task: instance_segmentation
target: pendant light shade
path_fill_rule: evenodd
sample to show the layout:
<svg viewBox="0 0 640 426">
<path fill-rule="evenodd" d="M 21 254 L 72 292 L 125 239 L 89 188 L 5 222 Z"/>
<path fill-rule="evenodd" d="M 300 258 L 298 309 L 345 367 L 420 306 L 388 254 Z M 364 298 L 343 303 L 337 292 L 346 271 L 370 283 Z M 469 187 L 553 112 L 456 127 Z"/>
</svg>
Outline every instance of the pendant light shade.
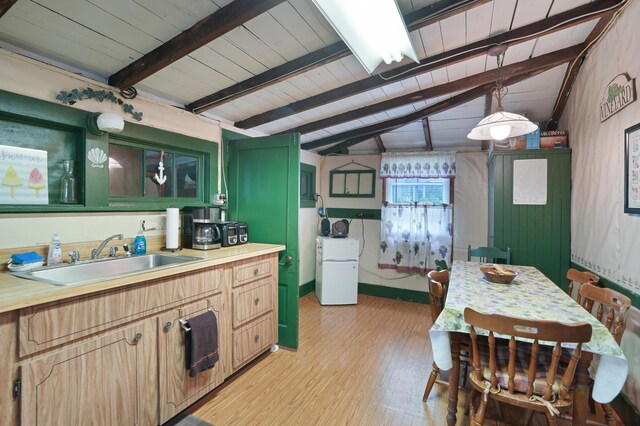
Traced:
<svg viewBox="0 0 640 426">
<path fill-rule="evenodd" d="M 383 62 L 389 64 L 395 61 L 401 61 L 404 56 L 411 58 L 414 62 L 419 62 L 417 55 L 411 43 L 405 23 L 395 0 L 313 0 L 313 2 L 332 26 L 367 71 L 371 74 Z"/>
<path fill-rule="evenodd" d="M 467 137 L 474 140 L 501 140 L 526 134 L 536 130 L 538 126 L 530 121 L 525 117 L 521 115 L 504 111 L 498 111 L 481 120 L 471 131 Z"/>
<path fill-rule="evenodd" d="M 495 87 L 492 93 L 498 102 L 498 107 L 496 112 L 482 119 L 470 132 L 467 137 L 473 140 L 502 140 L 527 134 L 536 130 L 539 126 L 521 115 L 504 111 L 502 104 L 502 100 L 509 90 L 502 84 L 501 73 L 500 73 L 504 59 L 504 54 L 507 48 L 504 44 L 489 48 L 488 55 L 497 57 L 497 66 L 498 74 Z"/>
</svg>

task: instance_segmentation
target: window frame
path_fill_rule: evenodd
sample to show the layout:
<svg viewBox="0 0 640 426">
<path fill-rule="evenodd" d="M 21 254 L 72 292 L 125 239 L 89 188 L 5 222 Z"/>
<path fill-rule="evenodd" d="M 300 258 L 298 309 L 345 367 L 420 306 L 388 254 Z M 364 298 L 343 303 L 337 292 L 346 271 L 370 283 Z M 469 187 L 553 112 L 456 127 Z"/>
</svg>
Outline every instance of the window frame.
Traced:
<svg viewBox="0 0 640 426">
<path fill-rule="evenodd" d="M 314 196 L 316 192 L 316 166 L 300 162 L 300 208 L 316 208 L 316 200 Z M 309 184 L 307 189 L 306 187 L 306 193 L 311 195 L 304 198 L 303 193 L 303 175 L 308 176 L 308 180 Z"/>
<path fill-rule="evenodd" d="M 219 143 L 129 122 L 126 122 L 124 131 L 117 135 L 95 135 L 87 130 L 87 118 L 94 113 L 75 108 L 0 90 L 0 118 L 18 123 L 24 123 L 52 129 L 62 129 L 71 134 L 77 135 L 70 147 L 64 148 L 74 153 L 75 173 L 78 184 L 79 204 L 13 205 L 0 205 L 0 213 L 16 213 L 27 212 L 40 213 L 63 212 L 142 211 L 161 211 L 169 207 L 200 206 L 212 204 L 213 194 L 217 191 Z M 97 148 L 108 154 L 109 150 L 109 143 L 112 139 L 118 143 L 122 140 L 143 144 L 145 149 L 163 150 L 191 155 L 197 154 L 201 166 L 199 179 L 200 193 L 198 198 L 158 197 L 126 197 L 126 199 L 117 199 L 109 197 L 108 164 L 94 165 L 88 158 L 88 152 Z M 18 140 L 10 146 L 22 146 L 22 141 Z M 50 164 L 49 169 L 55 166 Z"/>
</svg>

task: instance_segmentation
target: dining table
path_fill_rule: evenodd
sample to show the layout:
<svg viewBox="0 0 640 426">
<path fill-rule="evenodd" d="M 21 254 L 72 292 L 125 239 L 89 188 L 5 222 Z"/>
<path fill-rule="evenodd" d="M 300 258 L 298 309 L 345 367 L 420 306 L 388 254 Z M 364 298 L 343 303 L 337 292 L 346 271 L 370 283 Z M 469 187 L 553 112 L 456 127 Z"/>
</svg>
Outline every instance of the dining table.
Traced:
<svg viewBox="0 0 640 426">
<path fill-rule="evenodd" d="M 470 327 L 464 320 L 463 312 L 467 307 L 486 314 L 498 314 L 527 319 L 556 321 L 566 323 L 588 322 L 592 327 L 591 341 L 582 345 L 582 354 L 576 370 L 576 383 L 574 393 L 573 424 L 584 425 L 587 420 L 590 376 L 594 380 L 592 396 L 596 402 L 609 403 L 622 390 L 628 371 L 628 363 L 621 349 L 608 329 L 585 309 L 535 267 L 512 265 L 505 266 L 518 274 L 510 284 L 496 284 L 486 280 L 480 268 L 491 265 L 474 262 L 455 260 L 452 266 L 445 305 L 441 313 L 429 331 L 435 363 L 442 370 L 450 370 L 448 395 L 447 424 L 455 426 L 458 397 L 458 380 L 460 372 L 460 342 L 469 338 Z"/>
</svg>

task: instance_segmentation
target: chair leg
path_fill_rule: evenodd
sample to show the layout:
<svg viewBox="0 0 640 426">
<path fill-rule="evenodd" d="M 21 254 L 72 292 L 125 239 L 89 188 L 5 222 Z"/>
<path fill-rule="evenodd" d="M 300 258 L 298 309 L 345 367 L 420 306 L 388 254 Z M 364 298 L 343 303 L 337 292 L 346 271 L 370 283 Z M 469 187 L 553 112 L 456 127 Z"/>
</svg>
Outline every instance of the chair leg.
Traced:
<svg viewBox="0 0 640 426">
<path fill-rule="evenodd" d="M 504 421 L 504 417 L 502 407 L 500 403 L 496 400 L 494 399 L 493 401 L 496 407 L 496 413 L 498 418 L 500 422 L 502 422 Z"/>
<path fill-rule="evenodd" d="M 601 404 L 601 406 L 605 415 L 605 420 L 607 425 L 610 426 L 616 426 L 617 422 L 615 418 L 614 411 L 611 405 L 607 403 L 605 404 Z"/>
<path fill-rule="evenodd" d="M 558 418 L 550 413 L 551 412 L 547 411 L 544 413 L 546 414 L 547 424 L 550 426 L 557 426 L 559 425 Z"/>
<path fill-rule="evenodd" d="M 478 410 L 473 420 L 474 420 L 474 424 L 479 425 L 483 425 L 486 412 L 486 408 L 487 402 L 484 397 L 481 397 L 480 401 L 480 405 Z"/>
<path fill-rule="evenodd" d="M 432 367 L 432 371 L 429 377 L 428 382 L 426 386 L 422 401 L 426 402 L 429 395 L 432 389 L 440 371 L 438 367 L 434 362 Z"/>
<path fill-rule="evenodd" d="M 530 410 L 526 410 L 523 420 L 523 425 L 525 426 L 529 426 L 529 424 L 530 424 L 534 414 L 534 410 L 528 409 Z"/>
</svg>

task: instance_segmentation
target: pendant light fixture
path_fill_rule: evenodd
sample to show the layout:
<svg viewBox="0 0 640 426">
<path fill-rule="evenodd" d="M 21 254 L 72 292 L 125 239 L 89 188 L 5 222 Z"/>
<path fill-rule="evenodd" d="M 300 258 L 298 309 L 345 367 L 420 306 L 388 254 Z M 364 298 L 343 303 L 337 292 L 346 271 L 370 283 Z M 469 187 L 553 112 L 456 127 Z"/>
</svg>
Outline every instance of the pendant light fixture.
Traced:
<svg viewBox="0 0 640 426">
<path fill-rule="evenodd" d="M 505 45 L 492 46 L 488 51 L 488 56 L 496 56 L 498 74 L 495 86 L 491 94 L 497 99 L 498 103 L 497 111 L 481 120 L 471 131 L 467 136 L 469 139 L 478 140 L 502 140 L 513 137 L 524 135 L 534 131 L 539 127 L 537 125 L 521 115 L 504 111 L 502 101 L 508 92 L 508 90 L 503 84 L 503 80 L 501 76 L 501 71 L 507 46 Z"/>
<path fill-rule="evenodd" d="M 405 57 L 409 57 L 418 64 L 418 57 L 412 45 L 405 23 L 395 0 L 313 0 L 313 2 L 322 13 L 359 61 L 370 74 L 383 62 L 390 64 L 394 61 L 400 62 Z"/>
</svg>

